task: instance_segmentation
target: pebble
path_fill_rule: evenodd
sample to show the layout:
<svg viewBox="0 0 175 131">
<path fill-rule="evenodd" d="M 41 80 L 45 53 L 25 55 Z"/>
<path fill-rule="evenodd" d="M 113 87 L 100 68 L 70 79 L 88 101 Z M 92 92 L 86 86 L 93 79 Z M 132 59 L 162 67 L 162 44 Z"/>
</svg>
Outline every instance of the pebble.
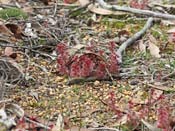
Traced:
<svg viewBox="0 0 175 131">
<path fill-rule="evenodd" d="M 96 86 L 97 86 L 101 83 L 99 81 L 95 81 L 94 84 Z"/>
</svg>

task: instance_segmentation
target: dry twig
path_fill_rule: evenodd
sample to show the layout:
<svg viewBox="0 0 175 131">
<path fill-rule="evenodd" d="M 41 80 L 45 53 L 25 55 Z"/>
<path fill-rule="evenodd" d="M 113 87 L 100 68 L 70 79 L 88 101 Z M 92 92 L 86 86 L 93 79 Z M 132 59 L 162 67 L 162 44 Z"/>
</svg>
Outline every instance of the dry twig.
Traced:
<svg viewBox="0 0 175 131">
<path fill-rule="evenodd" d="M 137 14 L 149 16 L 154 17 L 166 19 L 170 19 L 175 20 L 175 15 L 166 14 L 162 13 L 155 12 L 148 10 L 144 10 L 138 9 L 127 7 L 115 5 L 110 5 L 105 2 L 103 1 L 105 0 L 97 0 L 100 5 L 104 8 L 112 10 L 123 11 L 132 13 Z"/>
<path fill-rule="evenodd" d="M 121 45 L 117 51 L 117 53 L 119 57 L 119 63 L 123 62 L 122 61 L 122 56 L 123 50 L 124 52 L 126 48 L 132 44 L 137 40 L 141 38 L 146 32 L 149 28 L 152 28 L 150 27 L 154 24 L 153 23 L 154 20 L 151 16 L 147 21 L 145 25 L 140 31 L 135 34 Z"/>
</svg>

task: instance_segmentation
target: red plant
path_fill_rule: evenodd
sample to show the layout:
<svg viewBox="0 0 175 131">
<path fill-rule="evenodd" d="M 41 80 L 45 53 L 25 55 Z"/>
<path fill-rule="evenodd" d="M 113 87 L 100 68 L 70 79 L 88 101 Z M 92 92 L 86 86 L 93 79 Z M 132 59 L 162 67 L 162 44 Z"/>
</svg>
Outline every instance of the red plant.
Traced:
<svg viewBox="0 0 175 131">
<path fill-rule="evenodd" d="M 171 111 L 172 113 L 171 109 L 171 105 L 170 105 L 168 97 L 162 96 L 164 97 L 160 97 L 163 99 L 159 99 L 159 101 L 157 111 L 157 127 L 163 129 L 163 131 L 172 131 L 172 127 L 173 128 L 171 125 L 173 116 L 172 117 Z"/>
<path fill-rule="evenodd" d="M 169 106 L 164 105 L 160 107 L 157 109 L 158 120 L 157 121 L 157 127 L 163 129 L 163 131 L 171 131 L 170 122 L 170 116 L 169 112 L 170 112 Z"/>
<path fill-rule="evenodd" d="M 69 55 L 67 51 L 67 46 L 63 43 L 61 43 L 57 45 L 57 51 L 59 55 L 58 54 L 57 61 L 58 65 L 57 66 L 58 69 L 60 74 L 63 75 L 68 73 L 67 63 L 69 60 Z"/>
<path fill-rule="evenodd" d="M 156 121 L 158 129 L 159 128 L 163 130 L 161 131 L 173 131 L 173 129 L 175 126 L 175 116 L 172 116 L 172 112 L 170 103 L 168 97 L 169 96 L 161 95 L 156 99 L 151 95 L 155 95 L 154 90 L 151 90 L 150 96 L 149 96 L 152 100 L 149 101 L 151 102 L 147 102 L 143 105 L 138 104 L 133 102 L 132 99 L 128 102 L 128 108 L 122 112 L 120 108 L 116 104 L 116 97 L 115 92 L 109 92 L 108 105 L 109 109 L 115 113 L 116 113 L 117 116 L 121 116 L 125 114 L 127 115 L 127 124 L 131 126 L 138 126 L 141 119 L 145 119 L 145 117 L 149 117 L 149 115 L 147 115 L 153 111 L 157 112 L 157 121 Z M 157 107 L 159 108 L 155 108 L 155 104 Z"/>
<path fill-rule="evenodd" d="M 107 58 L 104 57 L 108 55 L 102 50 L 98 50 L 98 48 L 94 46 L 89 46 L 85 48 L 85 52 L 89 52 L 88 53 L 80 54 L 75 54 L 74 56 L 70 56 L 68 46 L 67 48 L 66 44 L 60 43 L 57 47 L 58 56 L 57 58 L 58 70 L 59 74 L 63 75 L 67 75 L 71 77 L 93 77 L 102 78 L 106 77 L 109 73 L 113 74 L 117 74 L 118 72 L 118 68 L 117 55 L 115 51 L 115 43 L 111 43 L 109 44 L 109 48 L 110 52 Z"/>
<path fill-rule="evenodd" d="M 36 123 L 40 123 L 37 119 L 36 117 L 31 117 L 27 118 L 30 120 L 26 120 L 23 116 L 23 118 L 19 118 L 21 119 L 17 120 L 17 124 L 15 128 L 14 126 L 14 130 L 17 131 L 24 131 L 28 130 L 32 131 L 36 131 L 41 130 L 39 131 L 44 131 L 47 129 L 45 129 L 38 124 Z M 51 129 L 48 129 L 48 131 L 51 131 L 53 128 L 53 124 L 48 124 L 50 125 L 46 125 Z"/>
<path fill-rule="evenodd" d="M 109 42 L 109 47 L 110 53 L 108 63 L 108 68 L 110 73 L 117 74 L 118 72 L 118 68 L 115 67 L 118 67 L 118 60 L 117 59 L 118 57 L 115 50 L 115 44 L 116 43 L 112 42 L 110 44 Z"/>
<path fill-rule="evenodd" d="M 131 6 L 129 7 L 140 9 L 146 9 L 148 4 L 149 0 L 131 0 L 129 4 Z"/>
<path fill-rule="evenodd" d="M 85 77 L 90 76 L 90 74 L 93 70 L 95 65 L 93 61 L 87 56 L 89 55 L 83 55 L 79 57 L 77 56 L 74 57 L 73 62 L 70 67 L 70 76 L 73 77 Z"/>
<path fill-rule="evenodd" d="M 110 109 L 111 110 L 120 118 L 123 114 L 123 113 L 120 109 L 116 104 L 116 96 L 114 91 L 113 91 L 109 92 L 109 94 L 108 103 L 107 103 Z"/>
<path fill-rule="evenodd" d="M 95 76 L 99 77 L 97 78 L 102 78 L 106 76 L 107 72 L 106 74 L 106 66 L 105 62 L 101 61 L 99 61 L 97 67 L 96 66 Z"/>
</svg>

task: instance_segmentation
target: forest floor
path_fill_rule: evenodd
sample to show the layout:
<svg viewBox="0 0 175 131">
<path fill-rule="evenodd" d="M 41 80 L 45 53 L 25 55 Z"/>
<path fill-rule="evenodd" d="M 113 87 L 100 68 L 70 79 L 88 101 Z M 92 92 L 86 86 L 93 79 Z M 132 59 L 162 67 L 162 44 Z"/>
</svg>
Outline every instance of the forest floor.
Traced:
<svg viewBox="0 0 175 131">
<path fill-rule="evenodd" d="M 38 123 L 49 125 L 48 123 L 56 123 L 60 114 L 64 117 L 65 131 L 74 127 L 72 130 L 80 130 L 76 127 L 82 127 L 87 131 L 91 128 L 97 128 L 99 131 L 103 126 L 106 130 L 127 131 L 145 131 L 149 129 L 156 128 L 158 123 L 165 122 L 168 127 L 159 127 L 162 129 L 173 129 L 175 124 L 174 116 L 175 88 L 175 50 L 173 41 L 174 37 L 173 35 L 175 23 L 174 21 L 159 20 L 147 31 L 145 35 L 131 46 L 127 48 L 123 54 L 123 59 L 119 69 L 121 76 L 107 80 L 94 79 L 88 82 L 80 81 L 69 84 L 72 79 L 68 76 L 59 74 L 57 64 L 57 59 L 56 48 L 58 43 L 68 43 L 69 46 L 72 47 L 78 44 L 87 45 L 92 42 L 97 43 L 98 47 L 105 50 L 110 42 L 116 42 L 116 49 L 125 41 L 137 32 L 142 29 L 147 20 L 147 17 L 139 16 L 130 13 L 120 12 L 116 12 L 116 14 L 111 14 L 105 10 L 90 10 L 86 7 L 80 7 L 79 3 L 67 4 L 60 1 L 57 3 L 51 2 L 44 4 L 43 1 L 27 1 L 24 0 L 0 5 L 0 14 L 1 20 L 0 29 L 0 51 L 1 57 L 0 61 L 1 67 L 1 71 L 5 70 L 8 77 L 3 87 L 1 87 L 1 104 L 5 100 L 10 99 L 10 103 L 14 103 L 24 110 L 26 116 L 37 119 Z M 22 129 L 27 130 L 28 126 L 22 126 L 17 122 L 21 126 L 16 126 L 13 130 L 18 130 Z M 165 111 L 164 117 L 168 117 L 165 121 L 160 118 L 161 111 Z M 5 59 L 8 66 L 8 74 L 3 61 Z M 20 74 L 24 75 L 24 78 L 18 78 Z M 40 125 L 36 124 L 35 128 Z M 149 126 L 150 122 L 153 126 Z"/>
</svg>

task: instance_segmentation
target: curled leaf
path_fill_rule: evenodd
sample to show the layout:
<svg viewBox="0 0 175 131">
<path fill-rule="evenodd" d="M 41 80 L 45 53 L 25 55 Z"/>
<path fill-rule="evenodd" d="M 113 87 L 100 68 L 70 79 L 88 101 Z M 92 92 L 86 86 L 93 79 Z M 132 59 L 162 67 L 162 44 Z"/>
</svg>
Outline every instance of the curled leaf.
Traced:
<svg viewBox="0 0 175 131">
<path fill-rule="evenodd" d="M 156 45 L 157 41 L 151 34 L 149 37 L 148 47 L 149 45 L 148 49 L 149 49 L 151 55 L 157 58 L 160 58 L 161 57 L 159 53 L 160 53 L 160 50 L 158 46 Z"/>
</svg>

